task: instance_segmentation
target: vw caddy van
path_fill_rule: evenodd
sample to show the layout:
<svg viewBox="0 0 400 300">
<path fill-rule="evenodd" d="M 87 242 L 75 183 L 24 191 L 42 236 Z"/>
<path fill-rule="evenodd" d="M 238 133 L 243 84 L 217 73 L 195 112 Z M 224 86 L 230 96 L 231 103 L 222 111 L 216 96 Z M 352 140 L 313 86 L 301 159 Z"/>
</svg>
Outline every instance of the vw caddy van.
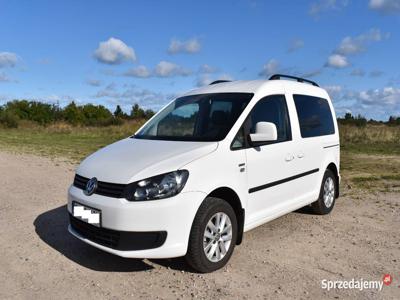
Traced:
<svg viewBox="0 0 400 300">
<path fill-rule="evenodd" d="M 301 78 L 277 74 L 266 80 L 244 81 L 216 81 L 209 85 L 189 92 L 171 102 L 141 127 L 134 135 L 107 146 L 87 157 L 79 166 L 68 194 L 69 232 L 84 242 L 105 251 L 122 257 L 139 258 L 168 258 L 185 256 L 188 263 L 198 272 L 211 272 L 224 266 L 230 258 L 236 245 L 242 243 L 243 233 L 278 217 L 308 205 L 318 214 L 330 214 L 339 195 L 340 169 L 339 133 L 334 110 L 328 94 L 314 82 Z"/>
</svg>

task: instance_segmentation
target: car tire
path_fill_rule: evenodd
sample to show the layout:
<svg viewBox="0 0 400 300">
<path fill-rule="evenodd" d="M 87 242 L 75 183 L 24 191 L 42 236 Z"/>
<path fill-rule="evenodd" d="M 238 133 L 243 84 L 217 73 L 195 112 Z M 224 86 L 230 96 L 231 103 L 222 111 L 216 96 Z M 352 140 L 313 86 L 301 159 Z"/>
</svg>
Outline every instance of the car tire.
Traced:
<svg viewBox="0 0 400 300">
<path fill-rule="evenodd" d="M 185 258 L 188 264 L 196 271 L 202 273 L 206 273 L 214 271 L 223 267 L 229 260 L 233 252 L 237 238 L 237 232 L 238 228 L 236 215 L 232 207 L 223 199 L 211 197 L 207 197 L 201 205 L 194 219 L 189 239 L 188 250 Z"/>
<path fill-rule="evenodd" d="M 329 214 L 332 210 L 334 206 L 336 198 L 337 192 L 337 182 L 336 177 L 331 170 L 327 169 L 324 174 L 321 186 L 318 200 L 312 203 L 312 207 L 314 212 L 321 215 Z"/>
</svg>

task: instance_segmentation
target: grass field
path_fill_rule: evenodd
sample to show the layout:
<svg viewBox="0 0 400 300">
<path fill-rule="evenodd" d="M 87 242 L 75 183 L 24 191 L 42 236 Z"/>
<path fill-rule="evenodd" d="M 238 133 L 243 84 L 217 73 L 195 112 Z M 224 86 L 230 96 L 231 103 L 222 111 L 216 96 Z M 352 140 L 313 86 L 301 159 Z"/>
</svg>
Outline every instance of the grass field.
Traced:
<svg viewBox="0 0 400 300">
<path fill-rule="evenodd" d="M 384 125 L 370 125 L 361 128 L 347 125 L 340 127 L 341 147 L 341 168 L 344 191 L 351 193 L 361 190 L 371 192 L 400 191 L 400 127 L 391 127 Z M 144 122 L 130 121 L 119 126 L 97 127 L 75 127 L 65 124 L 57 124 L 46 127 L 42 127 L 31 123 L 24 123 L 17 129 L 0 129 L 0 148 L 7 151 L 27 153 L 58 158 L 64 158 L 76 163 L 92 152 L 115 141 L 132 135 Z"/>
<path fill-rule="evenodd" d="M 42 127 L 31 123 L 24 123 L 19 128 L 13 129 L 0 129 L 0 149 L 41 155 L 53 157 L 62 157 L 77 162 L 96 150 L 113 142 L 132 135 L 144 122 L 129 121 L 119 126 L 95 127 L 74 127 L 70 125 L 61 123 L 46 127 Z"/>
</svg>

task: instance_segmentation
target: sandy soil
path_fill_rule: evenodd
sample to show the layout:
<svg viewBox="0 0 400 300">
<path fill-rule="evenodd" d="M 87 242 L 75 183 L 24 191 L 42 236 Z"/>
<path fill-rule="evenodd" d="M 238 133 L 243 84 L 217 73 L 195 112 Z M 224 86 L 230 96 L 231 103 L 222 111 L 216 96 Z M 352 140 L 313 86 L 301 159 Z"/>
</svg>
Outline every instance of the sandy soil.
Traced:
<svg viewBox="0 0 400 300">
<path fill-rule="evenodd" d="M 321 298 L 400 299 L 400 194 L 366 194 L 358 199 L 348 196 L 340 197 L 334 210 L 329 216 L 314 216 L 306 210 L 292 213 L 257 228 L 245 234 L 243 244 L 236 248 L 230 263 L 222 270 L 209 274 L 193 274 L 182 259 L 160 260 L 144 260 L 124 259 L 104 253 L 77 240 L 67 233 L 66 191 L 73 178 L 74 165 L 68 163 L 27 155 L 0 153 L 0 299 L 16 298 L 29 299 L 105 298 L 112 299 L 132 298 L 171 299 L 202 298 L 227 299 L 250 299 Z M 375 290 L 326 290 L 321 288 L 321 279 L 338 280 L 362 279 L 367 280 L 381 280 L 386 272 L 394 277 L 392 284 L 379 292 Z"/>
</svg>

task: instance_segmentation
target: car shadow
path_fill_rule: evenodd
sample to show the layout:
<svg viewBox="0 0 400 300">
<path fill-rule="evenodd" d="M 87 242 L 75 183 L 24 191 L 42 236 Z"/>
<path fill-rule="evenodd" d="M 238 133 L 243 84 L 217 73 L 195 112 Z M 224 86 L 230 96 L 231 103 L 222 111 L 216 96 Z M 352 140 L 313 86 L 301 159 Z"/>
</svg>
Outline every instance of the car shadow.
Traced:
<svg viewBox="0 0 400 300">
<path fill-rule="evenodd" d="M 312 205 L 309 205 L 305 206 L 295 211 L 294 212 L 294 213 L 305 214 L 312 215 L 316 215 L 316 214 L 313 210 L 311 206 Z"/>
<path fill-rule="evenodd" d="M 153 266 L 140 259 L 124 258 L 107 253 L 85 243 L 76 238 L 69 233 L 67 228 L 69 223 L 67 209 L 66 205 L 53 209 L 40 214 L 34 221 L 35 231 L 42 240 L 51 247 L 72 261 L 84 267 L 97 271 L 120 272 L 137 272 L 149 270 L 154 268 Z M 183 259 L 169 259 L 167 260 L 150 260 L 153 262 L 168 268 L 180 270 L 189 270 Z"/>
</svg>

